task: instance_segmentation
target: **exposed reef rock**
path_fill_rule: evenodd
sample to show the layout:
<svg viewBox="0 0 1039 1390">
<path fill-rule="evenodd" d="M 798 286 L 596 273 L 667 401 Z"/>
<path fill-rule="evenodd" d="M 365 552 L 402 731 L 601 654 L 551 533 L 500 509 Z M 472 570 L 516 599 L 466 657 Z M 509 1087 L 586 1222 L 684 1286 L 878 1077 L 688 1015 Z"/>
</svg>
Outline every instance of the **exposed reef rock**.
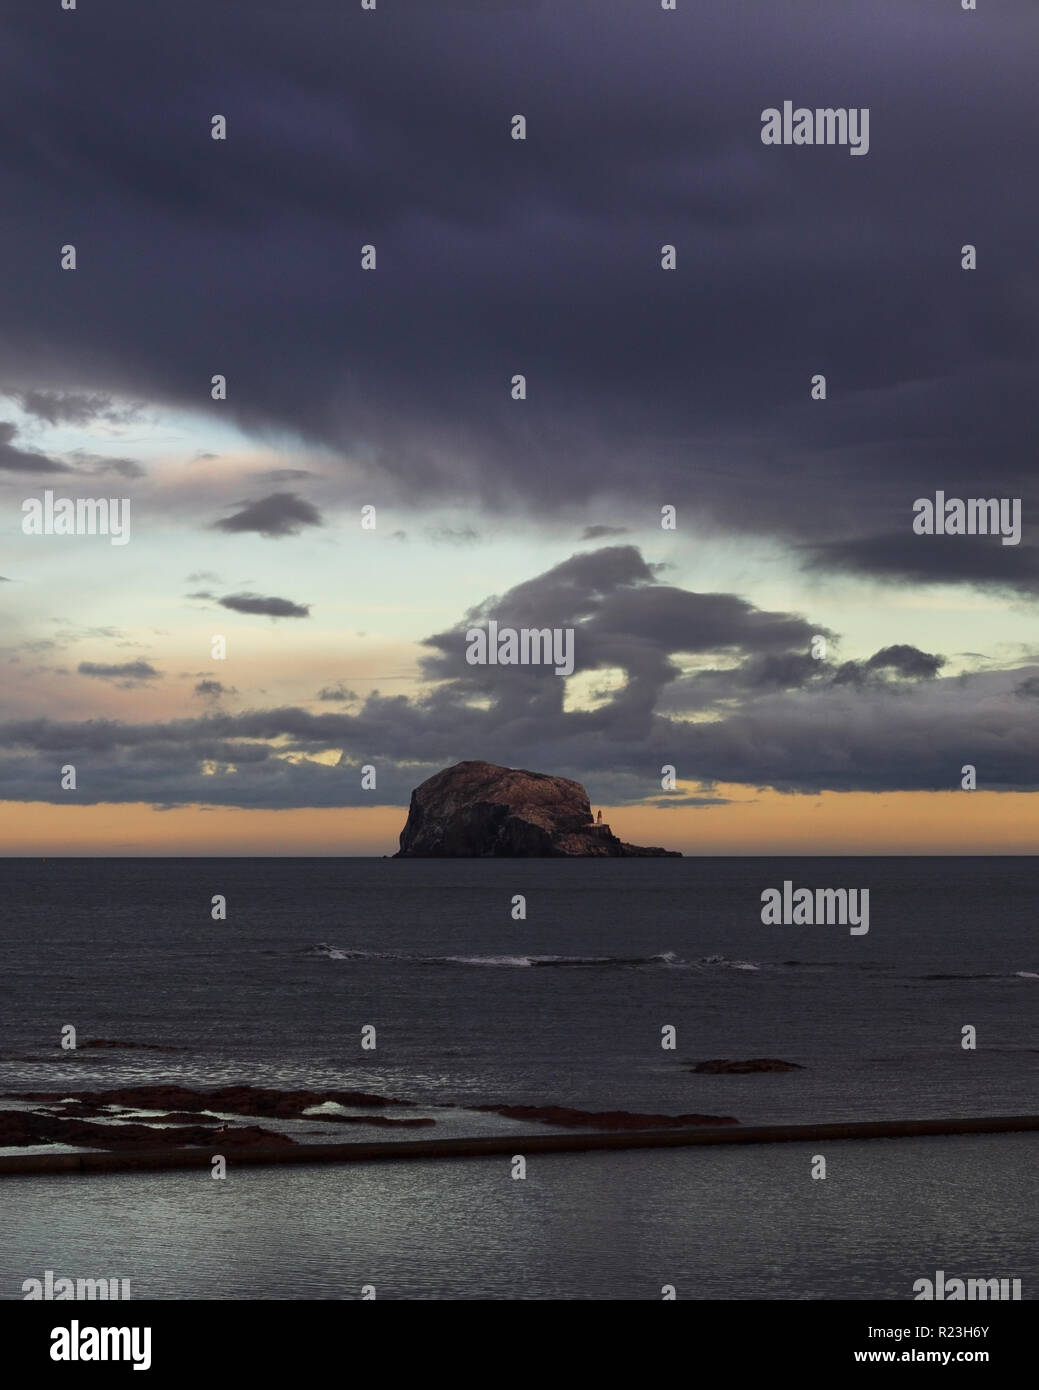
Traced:
<svg viewBox="0 0 1039 1390">
<path fill-rule="evenodd" d="M 189 1145 L 212 1146 L 217 1139 L 221 1146 L 257 1145 L 283 1145 L 295 1143 L 290 1137 L 255 1126 L 222 1129 L 218 1131 L 206 1128 L 195 1120 L 190 1126 L 158 1126 L 162 1122 L 116 1124 L 41 1115 L 25 1111 L 0 1111 L 0 1147 L 17 1147 L 52 1143 L 108 1149 L 155 1146 L 174 1147 Z"/>
<path fill-rule="evenodd" d="M 197 1145 L 244 1146 L 294 1144 L 292 1137 L 253 1125 L 229 1124 L 218 1115 L 316 1120 L 334 1125 L 355 1125 L 400 1128 L 429 1127 L 436 1123 L 431 1117 L 391 1118 L 382 1114 L 351 1115 L 316 1109 L 329 1103 L 358 1108 L 410 1107 L 411 1102 L 352 1091 L 280 1090 L 244 1085 L 202 1090 L 172 1084 L 132 1086 L 69 1095 L 62 1092 L 21 1092 L 8 1098 L 39 1105 L 41 1110 L 0 1110 L 0 1148 L 56 1143 L 100 1149 L 163 1148 Z M 131 1112 L 139 1110 L 164 1112 L 145 1117 Z"/>
<path fill-rule="evenodd" d="M 605 824 L 594 824 L 588 796 L 581 784 L 568 779 L 474 761 L 464 761 L 434 775 L 413 791 L 407 821 L 400 837 L 400 857 L 681 857 L 681 852 L 635 846 L 620 841 Z"/>
<path fill-rule="evenodd" d="M 195 1112 L 204 1110 L 254 1117 L 301 1118 L 308 1109 L 330 1102 L 353 1108 L 397 1106 L 410 1106 L 412 1102 L 391 1099 L 368 1093 L 347 1091 L 283 1090 L 242 1085 L 202 1090 L 174 1084 L 128 1086 L 98 1091 L 77 1092 L 70 1100 L 81 1109 L 79 1113 L 112 1105 L 162 1111 Z M 68 1096 L 67 1092 L 36 1091 L 19 1093 L 17 1099 L 37 1101 L 64 1101 Z"/>
</svg>

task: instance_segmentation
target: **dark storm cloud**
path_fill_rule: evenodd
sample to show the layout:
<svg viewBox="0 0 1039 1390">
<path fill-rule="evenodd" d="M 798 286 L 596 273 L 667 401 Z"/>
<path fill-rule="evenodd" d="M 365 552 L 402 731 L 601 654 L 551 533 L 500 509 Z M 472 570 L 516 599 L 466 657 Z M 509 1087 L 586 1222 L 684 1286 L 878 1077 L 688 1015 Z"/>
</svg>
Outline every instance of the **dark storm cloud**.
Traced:
<svg viewBox="0 0 1039 1390">
<path fill-rule="evenodd" d="M 433 653 L 421 662 L 426 678 L 450 681 L 476 695 L 494 694 L 504 708 L 519 711 L 529 702 L 528 714 L 545 720 L 561 717 L 564 688 L 550 667 L 467 666 L 465 662 L 466 630 L 494 619 L 502 626 L 574 629 L 575 673 L 620 667 L 628 679 L 610 703 L 609 723 L 616 726 L 630 720 L 629 733 L 649 721 L 665 687 L 682 674 L 678 655 L 724 652 L 743 655 L 786 652 L 791 646 L 806 649 L 818 630 L 796 615 L 764 612 L 734 595 L 693 593 L 658 582 L 659 567 L 647 563 L 635 546 L 617 546 L 575 555 L 545 573 L 473 608 L 455 630 L 425 639 Z"/>
<path fill-rule="evenodd" d="M 215 522 L 213 527 L 231 533 L 254 532 L 269 538 L 297 535 L 304 526 L 318 526 L 322 524 L 320 513 L 314 505 L 292 492 L 272 494 L 258 500 L 240 504 L 244 508 L 232 516 Z"/>
<path fill-rule="evenodd" d="M 52 760 L 59 752 L 90 771 L 86 799 L 281 807 L 373 804 L 355 772 L 366 762 L 378 766 L 380 801 L 403 805 L 413 786 L 442 766 L 470 757 L 577 778 L 597 801 L 659 799 L 661 768 L 669 764 L 712 805 L 714 785 L 729 782 L 793 792 L 955 789 L 965 761 L 979 767 L 979 784 L 994 791 L 1039 788 L 1039 706 L 1039 667 L 941 677 L 942 658 L 907 645 L 885 648 L 858 665 L 861 680 L 842 679 L 848 665 L 805 656 L 811 636 L 825 631 L 797 615 L 762 611 L 729 594 L 695 594 L 664 585 L 633 547 L 614 547 L 573 558 L 471 611 L 453 632 L 429 638 L 428 691 L 413 697 L 370 694 L 353 714 L 280 707 L 147 724 L 108 721 L 10 720 L 0 726 L 0 800 L 53 798 Z M 545 668 L 468 666 L 462 644 L 466 626 L 488 611 L 549 626 L 568 619 L 575 628 L 576 674 L 620 668 L 625 680 L 595 709 L 566 708 L 564 681 Z M 338 766 L 314 760 L 338 750 Z"/>
<path fill-rule="evenodd" d="M 171 7 L 107 0 L 102 24 L 35 6 L 9 7 L 2 24 L 5 217 L 0 232 L 0 378 L 23 390 L 117 395 L 210 410 L 210 371 L 229 376 L 222 414 L 261 436 L 290 431 L 365 470 L 372 495 L 551 515 L 614 495 L 647 524 L 669 503 L 702 525 L 814 545 L 815 563 L 846 568 L 851 546 L 900 529 L 907 495 L 992 493 L 1039 503 L 1032 462 L 1038 421 L 1039 279 L 1034 260 L 1037 189 L 1021 172 L 1031 158 L 1039 12 L 1033 3 L 1004 4 L 983 30 L 957 7 L 906 0 L 801 0 L 795 11 L 746 0 L 676 9 L 616 0 L 510 9 L 336 5 L 243 7 L 188 0 Z M 760 111 L 784 101 L 871 108 L 871 151 L 763 147 Z M 940 563 L 943 580 L 1001 585 L 1028 570 L 1021 556 L 980 564 L 964 545 Z M 910 558 L 873 552 L 868 572 L 917 576 Z M 80 269 L 59 273 L 56 246 L 76 242 Z M 978 245 L 978 270 L 960 270 L 960 245 Z M 209 140 L 210 116 L 227 115 L 228 140 Z M 827 375 L 828 400 L 810 400 L 810 376 Z M 377 246 L 378 270 L 360 270 L 360 246 Z M 677 270 L 660 270 L 662 244 L 677 246 Z M 508 136 L 517 111 L 530 123 L 526 142 Z M 510 399 L 514 373 L 528 377 L 528 399 Z"/>
<path fill-rule="evenodd" d="M 1035 790 L 1039 784 L 1039 724 L 1032 704 L 1013 693 L 1021 672 L 1002 672 L 931 683 L 909 701 L 878 690 L 846 691 L 837 703 L 827 694 L 767 696 L 713 722 L 691 723 L 660 718 L 624 744 L 616 744 L 598 714 L 572 713 L 547 729 L 538 720 L 469 709 L 455 697 L 420 701 L 372 696 L 357 715 L 314 716 L 293 707 L 148 725 L 107 722 L 10 721 L 0 726 L 0 799 L 58 799 L 52 788 L 53 756 L 70 757 L 90 773 L 83 800 L 280 807 L 374 804 L 361 790 L 356 770 L 368 761 L 379 768 L 379 803 L 405 805 L 411 789 L 432 772 L 468 756 L 574 777 L 585 783 L 594 799 L 619 803 L 659 795 L 660 767 L 674 763 L 680 777 L 812 793 L 828 789 L 871 791 L 956 789 L 966 760 L 978 765 L 980 783 L 990 790 Z M 306 759 L 330 747 L 345 750 L 338 768 Z M 202 769 L 211 760 L 227 765 L 218 778 Z M 264 740 L 280 739 L 278 751 Z"/>
<path fill-rule="evenodd" d="M 1039 546 L 1023 544 L 1005 547 L 998 537 L 974 536 L 919 536 L 908 533 L 904 535 L 884 535 L 823 544 L 813 548 L 807 567 L 822 570 L 839 570 L 895 583 L 951 583 L 962 581 L 1039 596 Z"/>
<path fill-rule="evenodd" d="M 226 596 L 218 600 L 220 606 L 235 612 L 247 614 L 265 615 L 275 618 L 304 618 L 309 616 L 310 606 L 297 604 L 286 599 L 254 594 L 239 594 Z"/>
<path fill-rule="evenodd" d="M 146 661 L 139 660 L 134 662 L 118 664 L 105 664 L 89 662 L 80 662 L 77 668 L 79 674 L 103 680 L 112 681 L 125 688 L 161 678 L 161 673 Z"/>
<path fill-rule="evenodd" d="M 28 473 L 67 473 L 72 471 L 69 466 L 45 455 L 20 449 L 13 445 L 12 441 L 17 433 L 16 427 L 12 423 L 0 421 L 0 471 Z"/>
<path fill-rule="evenodd" d="M 883 687 L 892 692 L 909 691 L 915 682 L 933 678 L 947 662 L 945 656 L 929 654 L 907 644 L 883 649 L 864 661 L 845 661 L 836 665 L 804 651 L 768 652 L 751 655 L 729 666 L 703 668 L 674 681 L 660 696 L 657 707 L 662 712 L 701 711 L 729 704 L 735 699 L 771 693 L 849 685 Z M 833 636 L 820 630 L 815 636 Z"/>
</svg>

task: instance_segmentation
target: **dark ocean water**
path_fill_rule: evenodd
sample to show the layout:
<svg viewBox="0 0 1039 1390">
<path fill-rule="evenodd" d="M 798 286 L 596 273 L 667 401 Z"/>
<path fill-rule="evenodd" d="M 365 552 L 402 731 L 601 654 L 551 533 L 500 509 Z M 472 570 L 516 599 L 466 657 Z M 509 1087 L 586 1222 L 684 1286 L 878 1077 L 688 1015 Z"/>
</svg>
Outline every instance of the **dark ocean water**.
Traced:
<svg viewBox="0 0 1039 1390">
<path fill-rule="evenodd" d="M 638 861 L 116 860 L 0 860 L 0 1092 L 168 1082 L 364 1089 L 418 1101 L 442 1135 L 491 1132 L 529 1128 L 463 1107 L 505 1102 L 730 1115 L 745 1123 L 1035 1112 L 1039 1077 L 1039 860 L 874 858 Z M 19 1297 L 21 1280 L 49 1268 L 76 1276 L 129 1276 L 136 1297 L 352 1297 L 369 1281 L 386 1297 L 657 1297 L 664 1282 L 688 1298 L 910 1297 L 912 1282 L 937 1270 L 1022 1277 L 1026 1299 L 1039 1289 L 1034 1135 L 828 1145 L 829 1178 L 813 1183 L 804 1146 L 543 1157 L 531 1162 L 526 1181 L 512 1181 L 507 1160 L 245 1171 L 215 1183 L 205 1173 L 4 1180 L 0 1297 Z M 763 926 L 760 893 L 788 879 L 797 887 L 870 889 L 869 934 L 854 937 L 846 926 Z M 761 1056 L 800 1062 L 802 1072 L 741 1077 L 692 1074 L 697 1060 Z M 178 1052 L 60 1051 L 64 1024 L 86 1038 L 116 1038 L 176 1047 Z M 349 1126 L 328 1138 L 386 1137 L 393 1132 Z M 211 920 L 212 895 L 227 897 L 227 921 Z M 376 1051 L 361 1050 L 361 1028 L 376 1027 Z M 676 1050 L 660 1048 L 663 1026 L 677 1028 Z M 977 1050 L 960 1047 L 964 1025 L 977 1029 Z M 512 920 L 515 894 L 526 896 L 526 920 Z"/>
</svg>

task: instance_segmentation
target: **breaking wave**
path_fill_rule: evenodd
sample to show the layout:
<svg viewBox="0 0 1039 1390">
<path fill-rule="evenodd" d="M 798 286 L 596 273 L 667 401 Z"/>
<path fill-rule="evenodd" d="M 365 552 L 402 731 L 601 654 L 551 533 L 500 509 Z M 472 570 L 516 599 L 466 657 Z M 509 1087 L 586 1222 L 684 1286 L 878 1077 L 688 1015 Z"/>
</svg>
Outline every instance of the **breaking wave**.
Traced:
<svg viewBox="0 0 1039 1390">
<path fill-rule="evenodd" d="M 691 960 L 681 959 L 673 950 L 642 956 L 578 956 L 525 954 L 425 956 L 394 952 L 354 950 L 321 943 L 307 950 L 308 955 L 343 961 L 383 960 L 425 965 L 474 967 L 479 968 L 622 968 L 645 967 L 697 969 L 728 969 L 740 971 L 757 971 L 762 968 L 758 963 L 742 960 L 731 960 L 721 955 L 713 955 Z"/>
</svg>

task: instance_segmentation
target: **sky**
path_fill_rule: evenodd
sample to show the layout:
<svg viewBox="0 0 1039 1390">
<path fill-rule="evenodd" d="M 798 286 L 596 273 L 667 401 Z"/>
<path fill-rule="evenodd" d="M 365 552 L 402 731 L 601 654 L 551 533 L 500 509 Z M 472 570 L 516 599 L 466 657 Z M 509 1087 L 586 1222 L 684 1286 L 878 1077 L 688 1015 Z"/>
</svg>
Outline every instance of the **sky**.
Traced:
<svg viewBox="0 0 1039 1390">
<path fill-rule="evenodd" d="M 0 17 L 0 178 L 0 671 L 0 854 L 393 854 L 414 786 L 467 757 L 576 778 L 621 838 L 703 854 L 1036 853 L 1039 770 L 1039 543 L 1036 539 L 1039 318 L 1034 70 L 1039 14 L 1032 0 L 963 9 L 952 0 L 856 0 L 855 5 L 623 0 L 331 3 L 83 0 L 76 8 L 13 6 Z M 466 631 L 490 624 L 573 630 L 575 669 L 468 664 Z M 870 147 L 764 145 L 762 112 L 793 106 L 870 110 Z M 918 534 L 913 503 L 937 496 L 1020 504 L 1020 537 Z M 27 506 L 55 497 L 128 502 L 130 536 L 26 533 Z"/>
</svg>

